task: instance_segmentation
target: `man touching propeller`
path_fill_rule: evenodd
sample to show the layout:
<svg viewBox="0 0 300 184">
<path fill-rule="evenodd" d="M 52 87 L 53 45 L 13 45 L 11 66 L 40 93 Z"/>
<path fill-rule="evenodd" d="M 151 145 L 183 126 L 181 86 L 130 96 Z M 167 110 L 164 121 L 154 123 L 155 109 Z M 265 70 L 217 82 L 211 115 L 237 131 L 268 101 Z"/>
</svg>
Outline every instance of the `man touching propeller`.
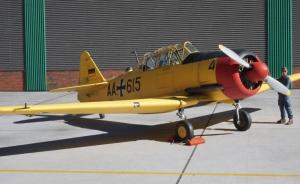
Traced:
<svg viewBox="0 0 300 184">
<path fill-rule="evenodd" d="M 293 124 L 293 115 L 292 110 L 290 97 L 287 95 L 283 95 L 285 94 L 278 93 L 278 103 L 281 115 L 281 119 L 276 123 L 281 124 L 289 125 Z M 284 67 L 281 69 L 282 75 L 278 80 L 280 82 L 288 88 L 290 89 L 291 87 L 291 81 L 287 74 L 288 74 L 288 72 L 287 67 Z M 286 123 L 285 116 L 286 116 L 285 111 L 286 111 L 289 119 Z"/>
</svg>

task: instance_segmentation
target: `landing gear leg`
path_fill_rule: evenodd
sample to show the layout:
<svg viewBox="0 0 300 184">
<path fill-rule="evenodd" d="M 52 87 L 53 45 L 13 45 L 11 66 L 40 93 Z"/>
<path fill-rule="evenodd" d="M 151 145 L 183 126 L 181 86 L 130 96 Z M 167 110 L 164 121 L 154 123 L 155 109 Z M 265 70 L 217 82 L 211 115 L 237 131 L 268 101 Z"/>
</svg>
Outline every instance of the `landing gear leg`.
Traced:
<svg viewBox="0 0 300 184">
<path fill-rule="evenodd" d="M 181 119 L 183 120 L 179 122 L 176 127 L 176 139 L 179 141 L 185 141 L 194 137 L 194 130 L 192 124 L 189 122 L 184 114 L 184 109 L 179 109 L 177 114 L 175 115 L 179 116 L 180 120 Z"/>
<path fill-rule="evenodd" d="M 242 110 L 240 105 L 239 101 L 237 101 L 232 105 L 235 107 L 236 111 L 234 115 L 233 120 L 234 125 L 238 131 L 245 131 L 249 129 L 251 125 L 252 121 L 250 114 L 244 110 Z"/>
</svg>

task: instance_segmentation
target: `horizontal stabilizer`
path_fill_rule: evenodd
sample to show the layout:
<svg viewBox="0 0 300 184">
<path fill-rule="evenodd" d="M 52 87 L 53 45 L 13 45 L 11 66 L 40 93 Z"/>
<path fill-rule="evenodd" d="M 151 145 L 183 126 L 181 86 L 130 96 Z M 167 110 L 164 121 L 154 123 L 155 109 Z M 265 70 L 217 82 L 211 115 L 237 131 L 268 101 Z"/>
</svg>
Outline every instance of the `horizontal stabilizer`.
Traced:
<svg viewBox="0 0 300 184">
<path fill-rule="evenodd" d="M 85 84 L 86 85 L 73 86 L 62 88 L 55 89 L 50 91 L 51 92 L 60 92 L 75 91 L 91 90 L 97 88 L 100 88 L 105 86 L 109 83 L 107 82 L 101 82 L 101 83 Z"/>
</svg>

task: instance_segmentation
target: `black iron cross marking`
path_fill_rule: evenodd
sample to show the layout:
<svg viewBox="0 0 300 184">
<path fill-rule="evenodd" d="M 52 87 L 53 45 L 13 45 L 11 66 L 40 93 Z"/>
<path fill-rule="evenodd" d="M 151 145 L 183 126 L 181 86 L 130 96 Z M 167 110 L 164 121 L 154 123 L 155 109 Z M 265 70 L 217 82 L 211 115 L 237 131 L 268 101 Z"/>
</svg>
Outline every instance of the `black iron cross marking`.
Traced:
<svg viewBox="0 0 300 184">
<path fill-rule="evenodd" d="M 124 91 L 126 87 L 124 83 L 123 85 L 123 80 L 122 78 L 119 86 L 117 86 L 117 90 L 121 91 L 120 92 L 120 95 L 122 98 L 123 94 L 123 89 Z"/>
</svg>

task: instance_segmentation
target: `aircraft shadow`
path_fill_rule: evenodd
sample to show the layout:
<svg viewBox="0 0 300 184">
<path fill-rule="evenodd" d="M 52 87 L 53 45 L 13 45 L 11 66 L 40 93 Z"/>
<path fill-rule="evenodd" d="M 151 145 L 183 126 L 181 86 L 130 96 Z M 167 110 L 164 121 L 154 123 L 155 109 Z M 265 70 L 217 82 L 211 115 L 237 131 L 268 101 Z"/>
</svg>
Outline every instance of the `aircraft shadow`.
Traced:
<svg viewBox="0 0 300 184">
<path fill-rule="evenodd" d="M 90 119 L 73 116 L 53 116 L 47 115 L 40 118 L 23 120 L 14 123 L 16 124 L 25 123 L 32 123 L 37 122 L 59 120 L 63 119 L 66 124 L 82 128 L 103 131 L 107 133 L 101 133 L 101 134 L 78 137 L 36 143 L 34 143 L 0 148 L 0 156 L 16 155 L 21 154 L 32 153 L 56 150 L 69 149 L 74 148 L 109 144 L 142 140 L 151 140 L 163 142 L 168 142 L 169 139 L 174 136 L 174 133 L 176 125 L 179 121 L 155 125 L 132 124 L 120 122 L 115 122 L 96 119 Z M 214 114 L 209 124 L 211 126 L 228 120 L 232 118 L 235 110 L 231 110 Z M 209 115 L 188 119 L 193 125 L 195 129 L 203 129 L 210 115 Z M 261 109 L 256 108 L 244 108 L 247 112 L 252 113 Z M 231 133 L 223 133 L 221 134 L 204 134 L 204 136 L 226 135 Z"/>
<path fill-rule="evenodd" d="M 225 131 L 231 131 L 229 132 L 239 131 L 237 129 L 233 128 L 229 129 L 223 128 L 209 128 L 206 130 L 212 130 Z"/>
<path fill-rule="evenodd" d="M 277 124 L 277 123 L 273 121 L 274 122 L 269 121 L 269 122 L 264 121 L 260 122 L 256 121 L 251 122 L 254 124 Z M 233 123 L 233 122 L 234 121 L 230 120 L 226 122 Z M 216 128 L 215 130 L 217 130 Z"/>
<path fill-rule="evenodd" d="M 278 124 L 275 122 L 253 122 L 251 123 L 260 124 Z"/>
</svg>

